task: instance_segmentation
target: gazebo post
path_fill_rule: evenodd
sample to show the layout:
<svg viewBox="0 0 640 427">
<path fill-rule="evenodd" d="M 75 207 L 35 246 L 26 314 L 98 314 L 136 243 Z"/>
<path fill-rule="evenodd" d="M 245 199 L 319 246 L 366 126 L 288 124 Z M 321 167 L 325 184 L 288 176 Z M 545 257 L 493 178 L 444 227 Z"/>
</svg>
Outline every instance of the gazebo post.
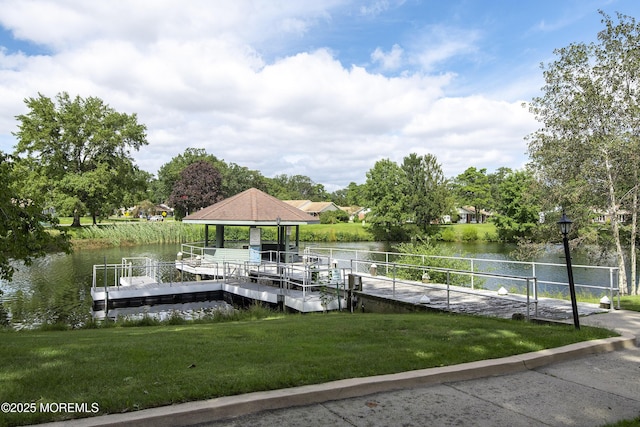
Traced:
<svg viewBox="0 0 640 427">
<path fill-rule="evenodd" d="M 224 246 L 224 225 L 216 225 L 216 247 L 219 248 L 223 248 Z"/>
</svg>

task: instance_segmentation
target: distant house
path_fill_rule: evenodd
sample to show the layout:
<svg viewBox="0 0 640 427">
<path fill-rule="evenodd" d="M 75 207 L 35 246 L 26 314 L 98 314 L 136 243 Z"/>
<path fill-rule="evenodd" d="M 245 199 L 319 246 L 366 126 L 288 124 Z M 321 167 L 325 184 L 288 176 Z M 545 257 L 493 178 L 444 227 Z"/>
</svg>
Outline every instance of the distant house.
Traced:
<svg viewBox="0 0 640 427">
<path fill-rule="evenodd" d="M 611 222 L 611 215 L 607 212 L 599 210 L 594 210 L 595 217 L 593 222 L 603 224 Z M 631 212 L 624 210 L 619 210 L 616 215 L 618 223 L 628 223 L 631 219 Z"/>
<path fill-rule="evenodd" d="M 363 220 L 365 216 L 368 211 L 367 209 L 359 206 L 341 206 L 340 209 L 346 212 L 349 216 L 349 221 L 359 221 Z"/>
<path fill-rule="evenodd" d="M 174 209 L 164 204 L 159 204 L 155 206 L 155 208 L 156 214 L 164 216 L 173 216 L 174 212 Z"/>
<path fill-rule="evenodd" d="M 461 207 L 457 209 L 459 217 L 458 223 L 485 223 L 490 215 L 490 213 L 484 210 L 480 210 L 479 218 L 476 217 L 476 212 L 474 207 L 470 206 L 464 206 L 466 207 Z"/>
<path fill-rule="evenodd" d="M 313 202 L 309 200 L 285 200 L 284 202 L 305 212 L 317 218 L 321 213 L 340 210 L 340 208 L 332 202 Z"/>
</svg>

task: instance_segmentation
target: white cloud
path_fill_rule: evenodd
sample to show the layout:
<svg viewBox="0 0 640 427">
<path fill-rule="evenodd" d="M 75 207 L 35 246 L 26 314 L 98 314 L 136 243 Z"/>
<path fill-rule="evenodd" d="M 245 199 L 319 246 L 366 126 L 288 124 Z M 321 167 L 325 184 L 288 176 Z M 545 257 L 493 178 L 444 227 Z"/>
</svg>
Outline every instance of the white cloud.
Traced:
<svg viewBox="0 0 640 427">
<path fill-rule="evenodd" d="M 386 53 L 382 51 L 382 49 L 378 47 L 371 55 L 371 58 L 374 63 L 380 63 L 383 70 L 396 70 L 400 68 L 402 64 L 403 49 L 397 44 L 394 44 L 390 52 Z"/>
<path fill-rule="evenodd" d="M 411 50 L 413 61 L 420 65 L 425 70 L 430 71 L 434 70 L 437 66 L 450 60 L 463 57 L 468 61 L 473 61 L 478 53 L 478 48 L 477 44 L 481 38 L 481 34 L 478 30 L 470 29 L 463 29 L 455 27 L 439 25 L 433 25 L 426 28 L 415 37 Z"/>
<path fill-rule="evenodd" d="M 474 32 L 446 38 L 438 31 L 430 32 L 430 44 L 415 57 L 424 64 L 424 70 L 390 77 L 356 66 L 344 67 L 328 47 L 280 55 L 276 60 L 266 61 L 260 47 L 286 36 L 299 37 L 312 30 L 317 22 L 330 21 L 333 9 L 342 7 L 341 2 L 263 2 L 235 1 L 224 4 L 200 1 L 181 3 L 170 1 L 103 2 L 26 0 L 22 1 L 0 1 L 0 24 L 12 30 L 17 37 L 49 47 L 53 53 L 46 56 L 32 56 L 0 50 L 0 151 L 11 151 L 11 132 L 16 130 L 15 116 L 25 111 L 23 99 L 40 93 L 52 97 L 62 91 L 83 96 L 97 96 L 119 111 L 138 114 L 139 121 L 147 125 L 149 145 L 135 155 L 140 168 L 153 172 L 189 147 L 203 148 L 221 159 L 261 171 L 266 177 L 281 173 L 303 174 L 333 190 L 346 186 L 351 181 L 364 182 L 367 170 L 381 157 L 399 161 L 411 152 L 436 154 L 447 176 L 456 175 L 471 165 L 491 168 L 519 165 L 525 149 L 521 138 L 534 129 L 530 115 L 516 103 L 507 103 L 484 97 L 448 98 L 444 93 L 456 76 L 450 72 L 427 73 L 436 63 L 474 49 Z M 385 70 L 398 70 L 407 53 L 396 43 L 388 53 L 378 49 L 371 57 Z M 371 5 L 371 13 L 386 7 L 384 2 Z"/>
</svg>

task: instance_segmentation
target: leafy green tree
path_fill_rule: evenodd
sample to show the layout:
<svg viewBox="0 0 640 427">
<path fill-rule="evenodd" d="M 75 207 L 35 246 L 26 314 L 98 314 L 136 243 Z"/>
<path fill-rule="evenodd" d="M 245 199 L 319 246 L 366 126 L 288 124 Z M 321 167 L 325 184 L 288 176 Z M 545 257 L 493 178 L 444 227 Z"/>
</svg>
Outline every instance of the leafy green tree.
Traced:
<svg viewBox="0 0 640 427">
<path fill-rule="evenodd" d="M 502 195 L 500 190 L 500 186 L 507 176 L 508 176 L 513 172 L 511 168 L 505 167 L 500 167 L 493 173 L 488 174 L 487 176 L 490 188 L 490 197 L 491 201 L 488 207 L 491 210 L 497 210 L 502 202 Z"/>
<path fill-rule="evenodd" d="M 345 188 L 334 191 L 330 194 L 329 195 L 329 200 L 334 203 L 338 206 L 348 206 L 347 199 L 347 194 L 348 190 Z"/>
<path fill-rule="evenodd" d="M 49 250 L 58 250 L 70 252 L 70 245 L 67 235 L 56 228 L 57 219 L 45 210 L 42 198 L 36 193 L 29 195 L 20 195 L 18 189 L 23 184 L 16 180 L 13 171 L 16 164 L 20 159 L 0 153 L 0 180 L 5 188 L 0 193 L 0 257 L 0 279 L 11 280 L 14 270 L 11 260 L 20 260 L 29 266 L 34 258 L 42 256 Z M 47 228 L 50 224 L 52 228 Z"/>
<path fill-rule="evenodd" d="M 201 161 L 206 161 L 216 168 L 221 162 L 218 158 L 207 153 L 205 149 L 191 148 L 186 148 L 183 154 L 180 154 L 161 166 L 158 171 L 158 177 L 156 187 L 156 192 L 154 202 L 161 203 L 167 202 L 174 189 L 176 182 L 180 179 L 180 175 L 185 168 L 194 163 Z"/>
<path fill-rule="evenodd" d="M 340 206 L 363 206 L 365 203 L 363 194 L 364 190 L 364 185 L 359 185 L 352 181 L 346 188 L 338 190 L 334 192 L 329 195 L 329 199 L 337 205 Z"/>
<path fill-rule="evenodd" d="M 251 188 L 256 188 L 262 191 L 267 191 L 267 180 L 260 172 L 232 163 L 226 164 L 222 162 L 219 164 L 214 166 L 218 167 L 222 176 L 222 194 L 225 199 Z"/>
<path fill-rule="evenodd" d="M 637 225 L 640 155 L 640 103 L 638 99 L 640 80 L 640 27 L 632 17 L 619 14 L 617 23 L 601 11 L 605 28 L 598 35 L 598 43 L 576 43 L 554 51 L 558 59 L 543 67 L 545 83 L 542 96 L 534 98 L 528 107 L 545 126 L 529 136 L 529 153 L 537 173 L 548 186 L 550 197 L 574 219 L 589 220 L 583 212 L 598 208 L 608 213 L 618 261 L 620 291 L 624 294 L 628 292 L 625 255 L 622 245 L 620 215 L 625 208 L 632 213 L 630 257 L 631 263 L 632 293 L 637 293 L 635 247 Z"/>
<path fill-rule="evenodd" d="M 326 201 L 329 197 L 322 184 L 317 184 L 308 177 L 303 175 L 292 175 L 280 174 L 269 180 L 268 187 L 268 193 L 282 200 L 310 200 L 315 202 Z"/>
<path fill-rule="evenodd" d="M 403 210 L 408 221 L 414 223 L 423 231 L 427 231 L 429 226 L 440 221 L 443 215 L 453 211 L 452 201 L 449 195 L 447 181 L 435 156 L 428 154 L 420 157 L 413 153 L 405 157 L 401 167 L 404 174 L 403 185 L 401 189 L 405 195 Z"/>
<path fill-rule="evenodd" d="M 218 170 L 222 177 L 221 194 L 225 199 L 246 190 L 250 188 L 256 188 L 266 192 L 268 180 L 259 172 L 233 163 L 228 164 L 213 155 L 207 153 L 205 149 L 191 148 L 187 148 L 183 153 L 173 158 L 168 162 L 161 166 L 158 172 L 158 180 L 153 184 L 154 190 L 154 200 L 158 203 L 163 203 L 168 200 L 173 190 L 175 184 L 180 178 L 180 174 L 185 168 L 194 163 L 201 161 L 205 161 L 209 163 Z"/>
<path fill-rule="evenodd" d="M 146 126 L 137 123 L 136 114 L 129 115 L 117 112 L 96 97 L 72 99 L 64 92 L 57 95 L 55 102 L 41 94 L 36 98 L 25 99 L 29 112 L 18 116 L 19 130 L 13 134 L 18 138 L 16 155 L 25 155 L 41 191 L 52 196 L 51 203 L 62 212 L 73 214 L 73 226 L 80 226 L 80 216 L 88 212 L 92 215 L 94 224 L 97 217 L 113 206 L 121 203 L 128 191 L 139 183 L 136 179 L 136 167 L 131 156 L 131 150 L 137 150 L 146 143 Z"/>
<path fill-rule="evenodd" d="M 137 168 L 134 172 L 132 179 L 132 184 L 130 190 L 124 196 L 120 203 L 114 204 L 113 203 L 111 211 L 115 211 L 122 207 L 129 207 L 138 205 L 143 201 L 150 201 L 154 199 L 153 185 L 154 181 L 153 174 Z"/>
<path fill-rule="evenodd" d="M 349 214 L 340 209 L 335 211 L 329 211 L 321 213 L 319 217 L 321 224 L 330 224 L 345 223 L 349 221 Z"/>
<path fill-rule="evenodd" d="M 404 182 L 404 172 L 397 164 L 389 159 L 383 159 L 376 162 L 373 168 L 368 171 L 364 194 L 370 211 L 367 215 L 367 222 L 372 226 L 374 234 L 379 238 L 386 238 L 394 241 L 393 235 L 397 232 L 396 228 L 400 228 L 404 222 L 404 202 L 405 196 L 400 189 L 405 187 Z"/>
<path fill-rule="evenodd" d="M 496 213 L 492 216 L 492 220 L 496 226 L 499 238 L 504 241 L 511 242 L 521 239 L 527 239 L 531 237 L 539 221 L 541 209 L 538 203 L 535 188 L 536 182 L 532 174 L 526 171 L 516 171 L 505 176 L 499 186 L 500 202 L 496 207 Z"/>
<path fill-rule="evenodd" d="M 180 178 L 174 185 L 173 191 L 169 198 L 169 202 L 174 208 L 175 217 L 179 219 L 193 212 L 222 200 L 221 188 L 222 178 L 220 172 L 213 166 L 209 162 L 202 160 L 188 166 L 180 173 Z"/>
<path fill-rule="evenodd" d="M 452 184 L 458 202 L 464 205 L 474 207 L 476 217 L 479 223 L 481 219 L 480 211 L 488 209 L 492 202 L 491 195 L 491 186 L 485 168 L 479 170 L 474 167 L 470 167 L 455 178 Z"/>
</svg>

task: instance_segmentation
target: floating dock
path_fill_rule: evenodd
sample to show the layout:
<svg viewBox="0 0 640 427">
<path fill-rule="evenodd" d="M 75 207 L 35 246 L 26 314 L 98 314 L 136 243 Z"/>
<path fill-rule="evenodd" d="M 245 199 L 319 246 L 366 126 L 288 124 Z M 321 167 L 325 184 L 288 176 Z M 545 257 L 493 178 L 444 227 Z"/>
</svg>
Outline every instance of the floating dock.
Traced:
<svg viewBox="0 0 640 427">
<path fill-rule="evenodd" d="M 304 267 L 282 264 L 264 265 L 260 266 L 228 262 L 223 265 L 188 262 L 181 260 L 174 263 L 158 262 L 144 258 L 126 258 L 119 264 L 94 266 L 94 280 L 91 290 L 93 317 L 99 319 L 110 317 L 109 313 L 117 309 L 208 301 L 223 301 L 236 305 L 247 306 L 257 302 L 277 309 L 306 313 L 343 309 L 346 305 L 346 295 L 340 283 L 305 284 L 304 275 Z M 198 280 L 184 280 L 185 276 L 198 278 Z M 166 273 L 173 268 L 172 274 Z"/>
<path fill-rule="evenodd" d="M 300 290 L 291 289 L 285 290 L 266 285 L 249 282 L 222 282 L 218 280 L 208 280 L 168 284 L 164 283 L 153 283 L 143 280 L 143 284 L 92 289 L 91 294 L 93 301 L 93 316 L 98 319 L 107 317 L 110 309 L 150 306 L 161 304 L 174 304 L 204 301 L 220 301 L 233 302 L 237 304 L 247 305 L 253 302 L 259 302 L 275 308 L 285 308 L 291 311 L 306 313 L 340 309 L 346 305 L 346 299 L 333 297 L 325 305 L 324 296 L 321 292 L 304 292 Z"/>
<path fill-rule="evenodd" d="M 318 263 L 318 257 L 307 257 L 305 261 L 296 263 L 270 262 L 203 262 L 203 260 L 181 259 L 171 262 L 160 262 L 144 258 L 124 258 L 120 264 L 94 266 L 92 292 L 94 318 L 118 317 L 118 311 L 138 311 L 142 313 L 166 304 L 183 304 L 205 302 L 222 302 L 243 307 L 258 303 L 280 310 L 307 313 L 333 310 L 368 311 L 398 311 L 435 310 L 510 318 L 517 315 L 525 318 L 564 319 L 571 317 L 571 305 L 565 300 L 537 297 L 536 277 L 509 276 L 492 273 L 483 273 L 426 267 L 431 271 L 440 270 L 452 274 L 496 277 L 504 281 L 510 280 L 514 283 L 526 283 L 527 294 L 513 294 L 473 288 L 473 281 L 470 286 L 456 286 L 445 283 L 435 283 L 398 279 L 394 275 L 377 274 L 373 268 L 367 273 L 352 267 L 337 268 L 339 264 L 348 265 L 346 260 L 327 259 Z M 607 311 L 595 304 L 579 303 L 579 314 L 584 315 Z M 390 264 L 385 266 L 393 272 L 396 266 Z M 369 267 L 370 261 L 359 261 Z"/>
</svg>

